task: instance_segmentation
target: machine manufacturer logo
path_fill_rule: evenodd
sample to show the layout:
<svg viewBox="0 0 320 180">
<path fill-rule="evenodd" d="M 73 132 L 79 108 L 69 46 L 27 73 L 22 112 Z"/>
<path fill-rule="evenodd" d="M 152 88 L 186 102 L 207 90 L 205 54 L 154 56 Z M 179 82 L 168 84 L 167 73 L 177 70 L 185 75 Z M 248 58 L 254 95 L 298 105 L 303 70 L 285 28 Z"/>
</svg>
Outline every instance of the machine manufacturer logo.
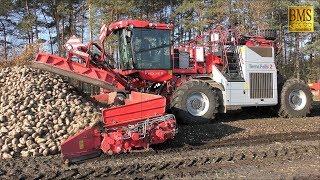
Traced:
<svg viewBox="0 0 320 180">
<path fill-rule="evenodd" d="M 80 150 L 84 149 L 84 140 L 80 140 L 79 143 L 79 148 Z"/>
<path fill-rule="evenodd" d="M 272 69 L 273 67 L 273 65 L 271 64 L 249 64 L 249 68 L 252 69 Z"/>
<path fill-rule="evenodd" d="M 314 32 L 314 10 L 313 6 L 289 6 L 288 11 L 288 20 L 289 32 Z"/>
</svg>

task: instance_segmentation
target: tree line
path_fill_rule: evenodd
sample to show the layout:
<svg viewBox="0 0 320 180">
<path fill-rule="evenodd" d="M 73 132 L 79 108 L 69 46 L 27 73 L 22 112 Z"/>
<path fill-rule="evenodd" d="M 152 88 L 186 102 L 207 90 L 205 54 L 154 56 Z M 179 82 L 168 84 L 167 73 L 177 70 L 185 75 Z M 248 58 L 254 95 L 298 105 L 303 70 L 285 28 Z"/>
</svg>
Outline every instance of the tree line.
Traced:
<svg viewBox="0 0 320 180">
<path fill-rule="evenodd" d="M 63 55 L 64 51 L 63 44 L 73 35 L 78 36 L 81 40 L 85 42 L 96 39 L 99 35 L 100 27 L 104 24 L 124 19 L 139 19 L 157 22 L 173 23 L 175 27 L 173 35 L 175 42 L 182 42 L 193 38 L 209 29 L 213 28 L 218 24 L 226 27 L 230 27 L 239 29 L 243 35 L 266 29 L 277 29 L 278 37 L 276 42 L 279 48 L 277 54 L 277 65 L 281 72 L 290 77 L 294 75 L 306 80 L 313 81 L 320 79 L 320 60 L 319 56 L 320 50 L 319 26 L 320 0 L 6 0 L 1 2 L 0 11 L 0 60 L 10 60 L 23 51 L 27 45 L 37 43 L 42 43 L 46 44 L 46 50 L 52 53 Z M 288 7 L 293 5 L 313 5 L 315 10 L 315 32 L 311 33 L 290 33 L 288 30 Z"/>
</svg>

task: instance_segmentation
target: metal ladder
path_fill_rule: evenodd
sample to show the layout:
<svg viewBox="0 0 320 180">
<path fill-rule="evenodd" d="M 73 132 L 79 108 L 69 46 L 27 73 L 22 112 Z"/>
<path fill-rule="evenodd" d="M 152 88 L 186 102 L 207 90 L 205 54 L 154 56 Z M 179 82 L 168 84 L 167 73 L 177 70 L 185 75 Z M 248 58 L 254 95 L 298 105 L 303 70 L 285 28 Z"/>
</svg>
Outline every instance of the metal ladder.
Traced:
<svg viewBox="0 0 320 180">
<path fill-rule="evenodd" d="M 226 65 L 225 64 L 224 74 L 227 80 L 233 82 L 242 82 L 244 81 L 243 74 L 240 62 L 239 53 L 237 49 L 238 41 L 237 36 L 234 31 L 230 30 L 224 35 L 224 37 L 222 40 L 223 54 L 223 58 Z M 227 39 L 229 38 L 229 35 L 233 35 L 230 38 L 233 37 L 234 39 L 235 40 L 231 40 Z"/>
</svg>

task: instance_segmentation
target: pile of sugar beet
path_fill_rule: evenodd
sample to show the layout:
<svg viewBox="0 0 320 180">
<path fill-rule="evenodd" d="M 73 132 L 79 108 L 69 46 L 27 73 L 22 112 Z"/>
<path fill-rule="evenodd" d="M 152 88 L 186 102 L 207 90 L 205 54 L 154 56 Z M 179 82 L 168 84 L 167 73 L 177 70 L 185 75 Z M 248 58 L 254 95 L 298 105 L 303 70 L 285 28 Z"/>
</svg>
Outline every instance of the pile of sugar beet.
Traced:
<svg viewBox="0 0 320 180">
<path fill-rule="evenodd" d="M 94 124 L 100 117 L 100 111 L 98 107 L 95 103 L 84 97 L 60 76 L 51 73 L 29 68 L 26 66 L 17 66 L 0 69 L 0 159 L 5 159 L 17 157 L 38 156 L 44 156 L 56 154 L 60 152 L 60 144 L 69 137 L 85 127 Z"/>
</svg>

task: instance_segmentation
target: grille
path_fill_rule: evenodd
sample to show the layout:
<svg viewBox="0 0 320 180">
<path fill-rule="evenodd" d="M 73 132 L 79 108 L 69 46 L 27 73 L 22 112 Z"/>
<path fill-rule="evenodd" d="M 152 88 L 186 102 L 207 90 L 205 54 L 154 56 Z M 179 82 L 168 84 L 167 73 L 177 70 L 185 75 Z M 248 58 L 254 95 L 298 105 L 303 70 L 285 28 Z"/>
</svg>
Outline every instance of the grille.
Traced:
<svg viewBox="0 0 320 180">
<path fill-rule="evenodd" d="M 250 73 L 250 97 L 251 99 L 262 98 L 273 98 L 273 82 L 272 73 Z"/>
</svg>

